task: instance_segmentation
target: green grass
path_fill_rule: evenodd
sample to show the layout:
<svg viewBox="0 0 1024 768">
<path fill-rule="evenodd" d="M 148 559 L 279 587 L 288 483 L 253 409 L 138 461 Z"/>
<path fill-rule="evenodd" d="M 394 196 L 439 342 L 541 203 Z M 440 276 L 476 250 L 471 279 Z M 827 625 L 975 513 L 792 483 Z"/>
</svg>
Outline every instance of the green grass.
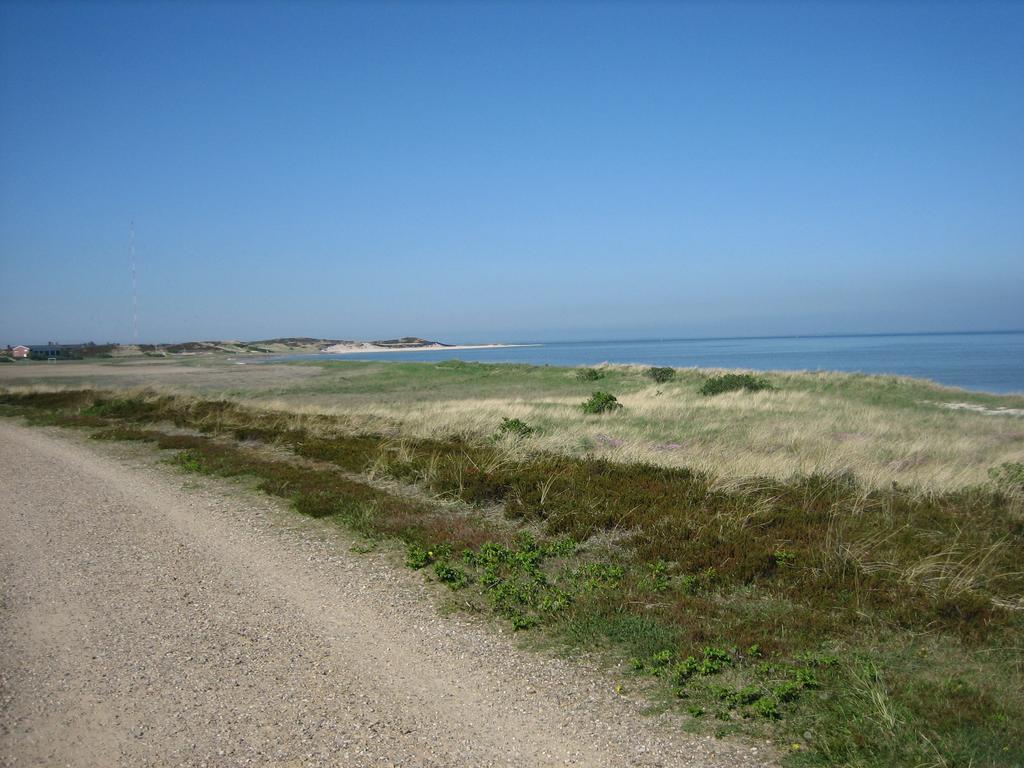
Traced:
<svg viewBox="0 0 1024 768">
<path fill-rule="evenodd" d="M 1022 668 L 1024 513 L 1013 464 L 970 486 L 944 490 L 866 485 L 850 473 L 738 478 L 725 481 L 704 471 L 537 450 L 532 432 L 497 438 L 446 434 L 426 437 L 376 430 L 365 417 L 260 410 L 231 401 L 153 394 L 68 391 L 2 394 L 0 410 L 42 423 L 99 428 L 97 439 L 142 440 L 176 451 L 174 461 L 182 470 L 225 476 L 252 476 L 262 490 L 289 500 L 302 514 L 343 522 L 365 537 L 395 537 L 407 543 L 407 563 L 459 593 L 460 602 L 492 612 L 518 630 L 540 632 L 564 646 L 603 651 L 623 662 L 623 680 L 647 681 L 665 705 L 691 715 L 696 729 L 769 735 L 798 746 L 789 757 L 796 764 L 860 766 L 1019 765 L 1024 754 L 1024 672 Z M 414 485 L 420 496 L 399 495 L 378 484 L 381 477 Z M 556 376 L 581 387 L 567 371 L 543 371 L 537 376 Z M 189 434 L 170 434 L 170 424 Z"/>
</svg>

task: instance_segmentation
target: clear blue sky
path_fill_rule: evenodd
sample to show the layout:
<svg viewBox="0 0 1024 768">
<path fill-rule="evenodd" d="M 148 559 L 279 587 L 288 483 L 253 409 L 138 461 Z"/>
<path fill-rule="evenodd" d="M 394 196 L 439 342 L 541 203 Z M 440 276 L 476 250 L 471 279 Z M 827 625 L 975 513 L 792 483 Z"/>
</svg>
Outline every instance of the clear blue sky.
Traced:
<svg viewBox="0 0 1024 768">
<path fill-rule="evenodd" d="M 353 338 L 414 334 L 454 341 L 1024 328 L 1024 3 L 518 3 L 54 3 L 0 4 L 0 342 L 131 340 L 130 225 L 137 233 L 140 338 L 145 341 L 304 335 Z"/>
</svg>

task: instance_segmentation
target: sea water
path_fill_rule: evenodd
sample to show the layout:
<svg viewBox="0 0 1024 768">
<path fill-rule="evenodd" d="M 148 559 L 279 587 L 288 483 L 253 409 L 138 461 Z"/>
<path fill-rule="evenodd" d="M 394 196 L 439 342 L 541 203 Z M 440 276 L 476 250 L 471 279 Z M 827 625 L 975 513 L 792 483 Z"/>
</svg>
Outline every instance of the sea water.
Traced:
<svg viewBox="0 0 1024 768">
<path fill-rule="evenodd" d="M 433 361 L 456 359 L 467 361 L 567 366 L 596 365 L 602 363 L 632 363 L 656 366 L 730 368 L 795 371 L 837 371 L 903 375 L 928 379 L 950 386 L 996 393 L 1024 393 L 1024 332 L 980 333 L 909 334 L 678 339 L 656 339 L 620 341 L 551 342 L 526 346 L 479 349 L 360 353 L 341 355 L 296 355 L 288 359 L 331 359 Z"/>
</svg>

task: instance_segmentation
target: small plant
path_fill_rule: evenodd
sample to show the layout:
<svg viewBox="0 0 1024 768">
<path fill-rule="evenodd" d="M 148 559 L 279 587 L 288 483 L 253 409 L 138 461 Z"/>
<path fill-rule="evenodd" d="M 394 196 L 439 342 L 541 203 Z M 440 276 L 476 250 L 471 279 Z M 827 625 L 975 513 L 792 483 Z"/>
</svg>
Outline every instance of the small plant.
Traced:
<svg viewBox="0 0 1024 768">
<path fill-rule="evenodd" d="M 647 574 L 643 584 L 653 592 L 658 593 L 664 593 L 669 589 L 671 578 L 668 572 L 668 564 L 661 559 L 647 565 Z"/>
<path fill-rule="evenodd" d="M 730 693 L 727 699 L 731 707 L 738 707 L 752 704 L 762 699 L 762 693 L 757 687 L 749 685 Z"/>
<path fill-rule="evenodd" d="M 546 557 L 566 557 L 574 555 L 577 550 L 577 544 L 573 539 L 565 537 L 556 540 L 549 543 L 542 548 Z"/>
<path fill-rule="evenodd" d="M 445 561 L 451 556 L 451 547 L 446 544 L 439 545 L 429 549 L 420 545 L 413 543 L 407 544 L 406 565 L 411 568 L 419 569 L 436 562 L 441 561 Z"/>
<path fill-rule="evenodd" d="M 437 561 L 434 566 L 434 570 L 438 580 L 446 584 L 455 591 L 469 585 L 469 576 L 464 570 L 450 565 L 447 561 Z"/>
<path fill-rule="evenodd" d="M 772 692 L 775 698 L 781 702 L 790 702 L 796 700 L 799 696 L 802 689 L 801 685 L 792 681 L 786 681 L 779 684 L 773 688 Z"/>
<path fill-rule="evenodd" d="M 669 649 L 664 649 L 664 650 L 654 653 L 650 660 L 650 666 L 656 670 L 660 670 L 668 666 L 672 661 L 674 657 L 673 651 Z"/>
<path fill-rule="evenodd" d="M 726 374 L 708 379 L 699 389 L 700 395 L 711 396 L 727 392 L 742 390 L 752 392 L 775 389 L 767 380 L 755 377 L 749 374 Z"/>
<path fill-rule="evenodd" d="M 539 619 L 537 617 L 517 612 L 514 612 L 508 616 L 514 630 L 522 630 L 531 628 L 535 626 L 539 623 Z"/>
<path fill-rule="evenodd" d="M 765 698 L 761 698 L 753 704 L 752 710 L 755 715 L 763 719 L 773 720 L 777 720 L 781 718 L 776 702 L 771 699 Z"/>
<path fill-rule="evenodd" d="M 717 572 L 715 568 L 710 567 L 698 574 L 687 574 L 682 576 L 679 582 L 679 586 L 681 591 L 686 594 L 695 595 L 710 588 L 714 583 L 717 577 Z"/>
<path fill-rule="evenodd" d="M 786 550 L 776 550 L 773 555 L 776 566 L 786 566 L 793 565 L 796 559 L 796 555 L 794 552 Z"/>
<path fill-rule="evenodd" d="M 624 574 L 624 570 L 621 566 L 605 563 L 590 563 L 582 566 L 570 574 L 570 580 L 580 592 L 594 592 L 619 586 Z"/>
<path fill-rule="evenodd" d="M 703 650 L 703 655 L 706 660 L 710 660 L 724 664 L 732 664 L 732 658 L 728 651 L 717 647 L 705 647 Z"/>
<path fill-rule="evenodd" d="M 682 686 L 699 672 L 700 664 L 694 656 L 688 656 L 684 661 L 674 664 L 670 672 L 670 677 L 673 683 L 678 686 Z"/>
<path fill-rule="evenodd" d="M 715 647 L 705 647 L 702 652 L 703 658 L 696 665 L 696 673 L 702 676 L 711 676 L 716 675 L 722 671 L 725 667 L 732 664 L 732 659 L 729 653 L 723 649 Z"/>
<path fill-rule="evenodd" d="M 576 378 L 578 381 L 585 382 L 595 381 L 604 378 L 604 372 L 589 367 L 587 368 L 581 368 L 576 371 Z"/>
<path fill-rule="evenodd" d="M 431 553 L 424 548 L 416 544 L 410 544 L 407 546 L 406 563 L 407 566 L 414 569 L 420 569 L 430 564 L 432 560 Z"/>
<path fill-rule="evenodd" d="M 517 438 L 525 438 L 530 436 L 536 431 L 535 428 L 516 418 L 503 417 L 496 433 L 494 437 L 499 438 L 507 435 Z"/>
<path fill-rule="evenodd" d="M 697 672 L 702 676 L 711 676 L 716 675 L 721 672 L 725 665 L 718 661 L 706 658 L 698 663 Z"/>
<path fill-rule="evenodd" d="M 204 471 L 204 465 L 203 456 L 200 452 L 191 449 L 187 449 L 180 452 L 175 459 L 176 463 L 185 471 L 199 473 Z"/>
<path fill-rule="evenodd" d="M 819 653 L 801 653 L 796 656 L 796 659 L 808 667 L 829 668 L 838 666 L 840 661 L 839 657 L 833 654 Z"/>
<path fill-rule="evenodd" d="M 820 687 L 820 683 L 811 669 L 797 669 L 793 676 L 794 682 L 803 688 L 816 688 Z"/>
<path fill-rule="evenodd" d="M 675 370 L 670 367 L 650 367 L 643 374 L 657 383 L 664 383 L 673 379 L 675 375 Z"/>
<path fill-rule="evenodd" d="M 593 393 L 590 399 L 582 404 L 583 412 L 589 414 L 599 414 L 613 412 L 623 407 L 618 401 L 615 396 L 605 392 L 598 391 Z"/>
</svg>

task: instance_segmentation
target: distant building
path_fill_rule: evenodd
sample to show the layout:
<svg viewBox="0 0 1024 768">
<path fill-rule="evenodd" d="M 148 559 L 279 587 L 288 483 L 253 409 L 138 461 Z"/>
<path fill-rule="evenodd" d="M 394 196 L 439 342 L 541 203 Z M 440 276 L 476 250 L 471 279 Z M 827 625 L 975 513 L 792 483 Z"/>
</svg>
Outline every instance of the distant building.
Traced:
<svg viewBox="0 0 1024 768">
<path fill-rule="evenodd" d="M 30 353 L 30 348 L 26 346 L 22 345 L 18 345 L 13 348 L 11 355 L 13 358 L 20 359 L 27 358 Z"/>
<path fill-rule="evenodd" d="M 45 345 L 30 345 L 28 355 L 31 359 L 38 360 L 50 360 L 75 359 L 80 357 L 80 345 L 64 345 L 53 342 L 49 342 Z"/>
</svg>

